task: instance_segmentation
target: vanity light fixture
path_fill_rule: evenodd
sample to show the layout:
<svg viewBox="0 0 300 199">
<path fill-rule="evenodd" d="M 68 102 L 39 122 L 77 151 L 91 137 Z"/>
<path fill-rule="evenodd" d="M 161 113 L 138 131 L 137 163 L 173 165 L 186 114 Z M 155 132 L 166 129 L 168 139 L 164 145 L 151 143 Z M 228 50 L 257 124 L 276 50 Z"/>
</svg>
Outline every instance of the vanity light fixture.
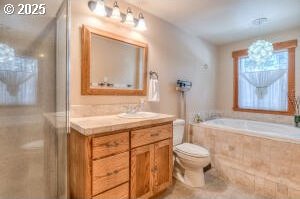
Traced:
<svg viewBox="0 0 300 199">
<path fill-rule="evenodd" d="M 131 27 L 135 27 L 136 30 L 141 31 L 146 31 L 147 29 L 146 23 L 143 15 L 142 12 L 139 13 L 138 18 L 135 18 L 132 11 L 130 7 L 128 7 L 127 12 L 126 14 L 122 13 L 121 12 L 118 3 L 118 1 L 115 1 L 112 8 L 105 5 L 104 0 L 91 0 L 88 2 L 88 6 L 90 10 L 100 16 L 107 17 L 108 17 L 119 22 Z"/>
<path fill-rule="evenodd" d="M 100 16 L 107 16 L 106 8 L 104 2 L 104 0 L 92 0 L 88 2 L 88 5 L 89 9 L 95 13 Z"/>
<path fill-rule="evenodd" d="M 127 10 L 127 14 L 125 20 L 125 22 L 124 23 L 130 26 L 134 26 L 135 25 L 133 13 L 132 14 L 131 8 L 128 8 Z"/>
<path fill-rule="evenodd" d="M 140 31 L 146 31 L 147 29 L 147 28 L 144 17 L 142 13 L 139 13 L 139 18 L 137 24 L 136 29 Z"/>
<path fill-rule="evenodd" d="M 118 7 L 118 3 L 119 2 L 115 1 L 112 9 L 112 13 L 110 17 L 115 20 L 121 21 L 122 19 L 119 6 Z"/>
</svg>

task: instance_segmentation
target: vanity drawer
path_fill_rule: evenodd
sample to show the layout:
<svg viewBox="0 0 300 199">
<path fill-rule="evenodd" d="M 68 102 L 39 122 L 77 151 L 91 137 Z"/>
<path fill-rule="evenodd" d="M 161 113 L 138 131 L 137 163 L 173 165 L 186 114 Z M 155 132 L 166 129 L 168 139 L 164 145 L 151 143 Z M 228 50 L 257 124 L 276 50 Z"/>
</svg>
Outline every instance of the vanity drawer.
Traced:
<svg viewBox="0 0 300 199">
<path fill-rule="evenodd" d="M 129 183 L 126 183 L 107 191 L 92 198 L 95 199 L 128 199 L 129 197 Z"/>
<path fill-rule="evenodd" d="M 93 148 L 92 149 L 93 159 L 96 159 L 119 153 L 124 152 L 129 150 L 129 132 L 123 132 L 125 133 L 120 133 L 106 136 L 93 138 L 92 143 Z"/>
<path fill-rule="evenodd" d="M 93 161 L 92 166 L 93 171 L 92 174 L 92 195 L 94 196 L 107 190 L 129 181 L 129 152 L 125 152 L 120 154 L 101 159 Z"/>
<path fill-rule="evenodd" d="M 132 131 L 131 136 L 131 147 L 133 148 L 144 145 L 152 143 L 172 137 L 172 123 L 164 125 L 148 128 Z"/>
</svg>

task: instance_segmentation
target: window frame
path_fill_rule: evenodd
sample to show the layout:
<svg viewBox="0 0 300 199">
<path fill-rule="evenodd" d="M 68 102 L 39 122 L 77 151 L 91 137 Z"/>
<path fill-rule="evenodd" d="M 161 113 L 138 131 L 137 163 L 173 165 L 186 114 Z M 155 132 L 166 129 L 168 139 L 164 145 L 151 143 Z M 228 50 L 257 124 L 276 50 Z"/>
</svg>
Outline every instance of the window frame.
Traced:
<svg viewBox="0 0 300 199">
<path fill-rule="evenodd" d="M 239 71 L 239 58 L 242 57 L 248 56 L 248 50 L 246 49 L 242 49 L 244 50 L 233 51 L 232 54 L 234 71 L 233 86 L 234 91 L 233 96 L 233 111 L 245 112 L 260 113 L 267 114 L 288 115 L 293 115 L 295 110 L 294 109 L 290 102 L 288 102 L 288 110 L 286 111 L 260 110 L 262 109 L 248 109 L 240 108 L 239 105 Z M 297 46 L 297 40 L 295 39 L 296 40 L 291 40 L 283 42 L 274 43 L 273 46 L 275 51 L 285 50 L 285 48 L 288 52 L 288 97 L 292 99 L 295 95 L 295 50 Z"/>
</svg>

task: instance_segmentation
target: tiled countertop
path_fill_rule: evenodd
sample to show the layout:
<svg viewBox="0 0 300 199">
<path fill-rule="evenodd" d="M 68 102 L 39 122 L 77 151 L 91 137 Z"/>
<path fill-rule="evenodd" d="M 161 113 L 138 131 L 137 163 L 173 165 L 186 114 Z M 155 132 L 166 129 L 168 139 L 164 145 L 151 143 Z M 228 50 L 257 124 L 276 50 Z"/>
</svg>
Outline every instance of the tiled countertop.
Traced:
<svg viewBox="0 0 300 199">
<path fill-rule="evenodd" d="M 116 131 L 124 129 L 135 128 L 143 126 L 161 123 L 170 122 L 176 119 L 175 116 L 171 115 L 162 114 L 158 114 L 158 116 L 151 118 L 136 119 L 132 119 L 122 118 L 117 115 L 101 116 L 92 117 L 72 118 L 71 121 L 71 127 L 82 134 L 87 136 L 95 134 L 103 133 L 107 132 Z"/>
</svg>

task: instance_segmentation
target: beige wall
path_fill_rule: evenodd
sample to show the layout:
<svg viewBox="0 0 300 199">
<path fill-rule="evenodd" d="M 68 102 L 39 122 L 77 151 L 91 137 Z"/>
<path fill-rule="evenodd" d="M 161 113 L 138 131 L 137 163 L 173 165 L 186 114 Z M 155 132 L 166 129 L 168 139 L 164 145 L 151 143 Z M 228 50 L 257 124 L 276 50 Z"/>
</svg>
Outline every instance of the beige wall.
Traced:
<svg viewBox="0 0 300 199">
<path fill-rule="evenodd" d="M 245 49 L 254 41 L 259 38 L 256 38 L 243 41 L 229 44 L 219 47 L 218 56 L 218 69 L 217 73 L 218 78 L 217 89 L 217 109 L 224 111 L 231 111 L 233 104 L 233 68 L 232 51 L 238 50 Z M 260 37 L 268 40 L 272 42 L 280 42 L 289 40 L 294 39 L 298 39 L 299 44 L 300 39 L 300 28 L 297 29 L 291 30 L 284 32 L 279 33 Z M 300 48 L 298 44 L 298 48 L 296 48 L 296 89 L 297 95 L 300 95 Z"/>
<path fill-rule="evenodd" d="M 80 61 L 81 61 L 80 28 L 84 24 L 125 36 L 137 40 L 148 43 L 149 47 L 149 52 L 148 71 L 153 70 L 159 72 L 161 101 L 157 104 L 150 104 L 152 111 L 154 111 L 178 115 L 179 111 L 180 94 L 175 90 L 175 84 L 177 79 L 185 79 L 193 82 L 193 88 L 188 94 L 188 108 L 189 112 L 197 112 L 201 110 L 208 110 L 215 107 L 215 79 L 216 51 L 215 47 L 208 43 L 184 32 L 164 21 L 152 15 L 145 13 L 148 30 L 142 34 L 117 23 L 113 23 L 109 20 L 99 17 L 95 17 L 89 10 L 87 4 L 88 0 L 73 0 L 72 5 L 72 20 L 71 51 L 71 105 L 89 105 L 131 103 L 137 103 L 141 97 L 89 96 L 81 96 L 80 89 L 81 66 Z M 122 1 L 120 7 L 123 11 L 129 6 Z M 208 64 L 208 70 L 202 70 L 203 64 Z M 134 13 L 137 13 L 134 8 Z"/>
</svg>

